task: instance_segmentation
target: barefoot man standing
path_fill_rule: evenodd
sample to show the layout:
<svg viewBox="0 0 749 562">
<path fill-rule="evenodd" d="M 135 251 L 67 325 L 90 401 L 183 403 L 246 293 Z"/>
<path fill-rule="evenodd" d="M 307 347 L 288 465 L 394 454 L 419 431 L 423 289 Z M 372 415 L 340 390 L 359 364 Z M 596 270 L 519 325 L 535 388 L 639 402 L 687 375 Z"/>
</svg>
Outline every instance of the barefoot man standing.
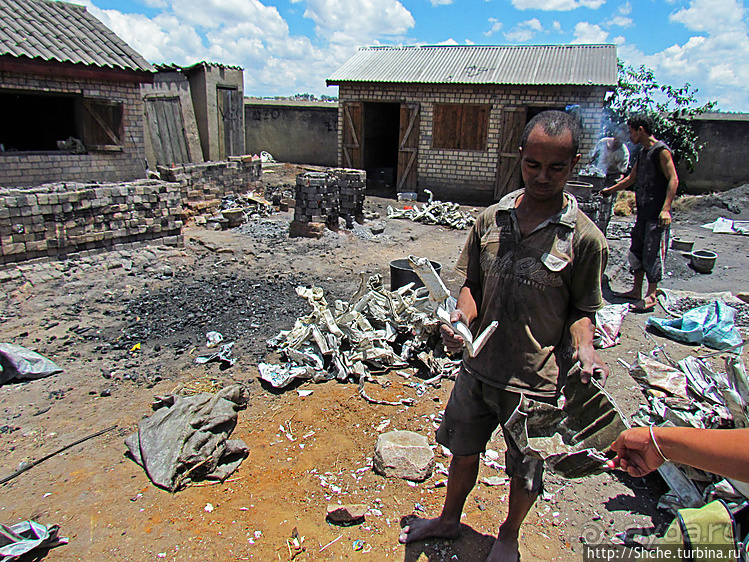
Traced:
<svg viewBox="0 0 749 562">
<path fill-rule="evenodd" d="M 546 111 L 533 118 L 525 128 L 520 147 L 521 167 L 525 188 L 510 194 L 484 211 L 472 229 L 456 268 L 467 277 L 450 320 L 462 320 L 477 335 L 496 319 L 500 325 L 477 356 L 465 357 L 435 439 L 453 452 L 444 507 L 440 516 L 434 519 L 415 519 L 402 529 L 399 541 L 408 543 L 433 537 L 452 538 L 459 536 L 462 508 L 478 476 L 479 458 L 495 429 L 507 421 L 523 395 L 555 404 L 558 393 L 559 366 L 557 360 L 564 339 L 572 348 L 573 358 L 581 363 L 583 380 L 587 382 L 596 370 L 604 379 L 609 370 L 593 348 L 596 310 L 602 306 L 601 279 L 609 253 L 605 238 L 588 217 L 578 210 L 576 199 L 562 191 L 578 159 L 580 128 L 574 117 L 559 111 Z M 507 436 L 506 470 L 511 479 L 508 511 L 488 560 L 508 561 L 519 560 L 518 539 L 520 527 L 542 488 L 543 461 L 524 456 Z M 442 326 L 442 336 L 448 351 L 459 351 L 465 342 L 450 327 Z"/>
<path fill-rule="evenodd" d="M 632 311 L 642 313 L 651 311 L 655 308 L 657 286 L 663 275 L 671 221 L 671 206 L 676 194 L 679 182 L 671 150 L 667 145 L 653 136 L 653 119 L 646 114 L 637 114 L 628 119 L 629 132 L 631 141 L 642 146 L 629 175 L 613 185 L 602 190 L 601 194 L 610 194 L 634 185 L 637 214 L 636 222 L 632 229 L 629 260 L 634 273 L 633 287 L 629 292 L 619 295 L 636 301 L 629 307 Z M 647 275 L 648 285 L 646 295 L 642 297 L 643 281 Z"/>
</svg>

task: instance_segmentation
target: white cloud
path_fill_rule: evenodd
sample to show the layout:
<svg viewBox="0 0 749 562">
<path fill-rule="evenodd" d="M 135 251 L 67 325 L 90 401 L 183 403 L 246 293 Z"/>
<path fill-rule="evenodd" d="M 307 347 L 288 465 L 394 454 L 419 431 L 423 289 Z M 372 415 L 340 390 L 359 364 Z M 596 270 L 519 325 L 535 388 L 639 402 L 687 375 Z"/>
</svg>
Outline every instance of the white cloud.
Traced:
<svg viewBox="0 0 749 562">
<path fill-rule="evenodd" d="M 561 32 L 562 28 L 562 26 L 560 22 L 555 20 L 555 21 L 552 22 L 552 26 L 553 30 L 557 32 Z"/>
<path fill-rule="evenodd" d="M 348 35 L 351 39 L 360 44 L 369 42 L 369 38 L 374 38 L 383 36 L 396 37 L 404 36 L 407 31 L 415 25 L 415 21 L 411 13 L 397 0 L 307 0 L 307 6 L 304 16 L 315 22 L 319 36 L 334 31 L 343 35 Z"/>
<path fill-rule="evenodd" d="M 681 9 L 669 17 L 670 21 L 681 23 L 691 31 L 718 33 L 729 25 L 729 28 L 744 27 L 743 20 L 745 12 L 743 5 L 735 0 L 693 0 L 688 8 Z"/>
<path fill-rule="evenodd" d="M 618 8 L 618 13 L 622 15 L 628 15 L 632 12 L 632 7 L 631 2 L 627 1 Z"/>
<path fill-rule="evenodd" d="M 578 22 L 575 26 L 574 33 L 575 39 L 570 43 L 577 44 L 606 43 L 609 34 L 599 26 L 588 22 Z"/>
<path fill-rule="evenodd" d="M 455 40 L 453 38 L 449 38 L 449 39 L 437 43 L 437 45 L 459 45 L 459 43 Z"/>
<path fill-rule="evenodd" d="M 192 26 L 186 25 L 175 18 L 165 14 L 161 14 L 152 19 L 139 14 L 125 14 L 112 10 L 103 11 L 93 7 L 89 7 L 89 11 L 111 29 L 150 62 L 163 63 L 172 62 L 183 65 L 194 63 L 204 58 L 207 53 L 201 38 Z"/>
<path fill-rule="evenodd" d="M 623 16 L 615 16 L 605 22 L 607 26 L 612 26 L 626 28 L 630 27 L 634 24 L 632 18 L 627 17 Z"/>
<path fill-rule="evenodd" d="M 503 23 L 495 18 L 489 18 L 488 21 L 491 25 L 491 27 L 488 31 L 484 32 L 485 36 L 489 37 L 494 34 L 501 30 L 503 26 Z"/>
<path fill-rule="evenodd" d="M 605 0 L 512 0 L 512 4 L 516 9 L 523 10 L 531 9 L 547 11 L 568 11 L 583 7 L 584 8 L 597 9 L 605 3 Z"/>
<path fill-rule="evenodd" d="M 511 30 L 503 34 L 506 40 L 513 42 L 525 42 L 534 38 L 539 32 L 543 31 L 543 27 L 541 23 L 537 18 L 533 18 L 533 19 L 520 22 Z"/>
<path fill-rule="evenodd" d="M 447 5 L 452 4 L 453 0 L 429 0 L 432 5 L 432 6 Z"/>
<path fill-rule="evenodd" d="M 168 7 L 168 2 L 165 0 L 140 0 L 144 5 L 150 8 L 157 9 L 162 9 Z"/>
<path fill-rule="evenodd" d="M 749 98 L 746 87 L 749 82 L 749 32 L 743 18 L 745 11 L 742 5 L 734 0 L 692 0 L 688 6 L 672 14 L 670 21 L 683 24 L 687 29 L 701 34 L 692 36 L 684 44 L 674 44 L 659 52 L 646 54 L 632 45 L 622 43 L 618 50 L 621 58 L 628 64 L 635 66 L 644 65 L 653 70 L 659 83 L 680 87 L 686 83 L 701 85 L 697 94 L 699 104 L 716 99 L 720 109 L 728 111 L 747 111 L 749 107 Z"/>
<path fill-rule="evenodd" d="M 155 63 L 173 63 L 187 65 L 203 60 L 241 66 L 245 69 L 245 87 L 247 95 L 285 95 L 302 92 L 331 95 L 333 89 L 325 87 L 325 79 L 361 46 L 404 40 L 408 31 L 415 25 L 414 18 L 399 0 L 291 0 L 291 4 L 302 3 L 305 7 L 304 16 L 314 22 L 316 37 L 292 34 L 286 21 L 276 7 L 264 4 L 262 0 L 140 0 L 150 7 L 159 10 L 159 14 L 150 18 L 140 14 L 129 14 L 114 10 L 101 10 L 94 5 L 95 0 L 82 0 L 90 11 L 148 60 Z M 453 0 L 430 0 L 433 5 L 449 3 Z"/>
<path fill-rule="evenodd" d="M 244 67 L 245 91 L 247 95 L 287 95 L 303 92 L 332 95 L 332 89 L 326 88 L 324 80 L 353 53 L 354 45 L 341 49 L 338 45 L 323 49 L 316 47 L 308 37 L 291 35 L 287 24 L 275 8 L 266 6 L 256 0 L 210 0 L 201 4 L 198 0 L 179 0 L 179 5 L 166 10 L 151 18 L 138 14 L 127 14 L 114 10 L 101 10 L 86 0 L 90 11 L 150 62 L 159 63 L 174 63 L 185 66 L 203 60 Z"/>
</svg>

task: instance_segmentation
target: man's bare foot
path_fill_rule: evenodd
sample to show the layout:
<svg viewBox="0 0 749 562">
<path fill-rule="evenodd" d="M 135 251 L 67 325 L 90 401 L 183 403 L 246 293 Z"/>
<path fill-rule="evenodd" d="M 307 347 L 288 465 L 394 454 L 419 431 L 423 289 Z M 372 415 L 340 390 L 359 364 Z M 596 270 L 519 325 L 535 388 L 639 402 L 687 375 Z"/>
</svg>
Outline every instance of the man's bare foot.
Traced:
<svg viewBox="0 0 749 562">
<path fill-rule="evenodd" d="M 440 517 L 432 519 L 415 518 L 402 528 L 399 538 L 400 543 L 405 544 L 429 538 L 437 538 L 454 539 L 458 537 L 460 533 L 460 524 L 443 524 Z"/>
<path fill-rule="evenodd" d="M 496 540 L 490 553 L 485 562 L 519 562 L 520 558 L 519 549 L 519 545 L 517 537 L 509 538 L 503 537 L 501 531 L 500 534 Z"/>
</svg>

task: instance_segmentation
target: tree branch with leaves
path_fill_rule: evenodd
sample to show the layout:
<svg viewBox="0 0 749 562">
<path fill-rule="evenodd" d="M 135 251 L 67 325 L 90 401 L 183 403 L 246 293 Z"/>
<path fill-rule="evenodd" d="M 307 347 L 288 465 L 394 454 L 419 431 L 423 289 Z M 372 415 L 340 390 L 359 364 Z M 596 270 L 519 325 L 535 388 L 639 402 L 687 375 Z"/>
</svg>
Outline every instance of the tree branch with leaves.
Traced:
<svg viewBox="0 0 749 562">
<path fill-rule="evenodd" d="M 697 105 L 696 90 L 687 82 L 680 88 L 658 83 L 652 70 L 643 66 L 635 67 L 626 65 L 619 59 L 618 64 L 619 77 L 617 89 L 609 94 L 605 101 L 604 110 L 611 123 L 625 123 L 632 114 L 644 112 L 648 113 L 653 117 L 655 124 L 655 136 L 669 145 L 673 152 L 675 163 L 683 162 L 689 172 L 693 172 L 702 146 L 693 127 L 693 121 L 696 116 L 714 110 L 717 103 L 711 100 L 703 105 Z"/>
</svg>

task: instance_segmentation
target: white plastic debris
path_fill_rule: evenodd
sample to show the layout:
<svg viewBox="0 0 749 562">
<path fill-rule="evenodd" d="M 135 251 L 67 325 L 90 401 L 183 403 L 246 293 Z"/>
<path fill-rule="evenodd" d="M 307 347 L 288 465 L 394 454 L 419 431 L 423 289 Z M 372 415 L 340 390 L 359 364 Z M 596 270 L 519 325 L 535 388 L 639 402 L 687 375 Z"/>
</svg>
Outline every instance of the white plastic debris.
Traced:
<svg viewBox="0 0 749 562">
<path fill-rule="evenodd" d="M 224 339 L 222 334 L 215 331 L 211 331 L 206 334 L 207 341 L 206 346 L 208 348 L 214 348 L 218 346 Z"/>
</svg>

